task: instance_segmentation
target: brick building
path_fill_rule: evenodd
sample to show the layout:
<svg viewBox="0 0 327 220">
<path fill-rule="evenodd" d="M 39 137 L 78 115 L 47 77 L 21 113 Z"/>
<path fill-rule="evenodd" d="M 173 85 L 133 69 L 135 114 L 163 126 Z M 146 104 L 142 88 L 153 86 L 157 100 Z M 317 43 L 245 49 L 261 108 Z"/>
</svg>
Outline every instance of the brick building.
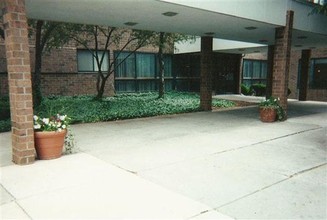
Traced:
<svg viewBox="0 0 327 220">
<path fill-rule="evenodd" d="M 312 78 L 312 88 L 324 87 L 324 79 L 325 59 L 311 60 L 313 55 L 312 48 L 327 48 L 327 17 L 319 14 L 308 16 L 314 7 L 314 3 L 304 0 L 254 0 L 248 1 L 240 7 L 239 1 L 189 1 L 181 0 L 159 1 L 155 0 L 141 1 L 128 1 L 128 5 L 122 1 L 105 1 L 95 0 L 76 3 L 64 0 L 59 3 L 55 0 L 1 0 L 0 5 L 0 12 L 4 25 L 6 61 L 8 76 L 12 126 L 12 136 L 13 162 L 20 164 L 28 164 L 34 161 L 33 107 L 32 102 L 31 71 L 31 56 L 28 39 L 27 17 L 33 19 L 123 27 L 131 23 L 135 24 L 137 29 L 173 33 L 180 33 L 201 36 L 200 63 L 200 109 L 205 110 L 211 110 L 215 54 L 214 39 L 224 39 L 266 45 L 268 49 L 267 70 L 267 86 L 269 94 L 280 98 L 280 103 L 287 116 L 287 91 L 290 79 L 290 71 L 292 63 L 291 58 L 292 51 L 296 48 L 301 49 L 300 91 L 299 98 L 305 101 L 309 95 L 308 84 Z M 137 66 L 138 57 L 134 56 L 126 67 L 137 69 L 132 75 L 127 75 L 128 71 L 117 69 L 115 83 L 121 80 L 121 85 L 115 85 L 120 90 L 136 90 L 153 88 L 151 81 L 141 81 L 155 76 L 149 76 L 144 66 L 149 69 L 149 65 Z M 153 57 L 140 55 L 148 62 L 154 63 L 151 68 L 155 71 L 155 62 Z M 237 83 L 234 74 L 223 73 L 227 80 Z M 92 65 L 85 66 L 77 64 L 79 70 L 89 70 Z M 78 71 L 74 76 L 80 77 L 80 73 L 85 71 Z M 69 93 L 65 88 L 54 88 Z M 60 68 L 64 68 L 61 62 L 56 62 Z M 50 79 L 51 85 L 59 82 Z M 74 71 L 76 67 L 68 68 L 68 71 Z M 86 57 L 79 54 L 77 49 L 77 57 Z M 314 69 L 310 73 L 310 63 Z M 89 10 L 96 6 L 97 11 Z M 65 83 L 72 83 L 66 78 Z M 2 60 L 5 55 L 1 54 Z M 63 74 L 64 78 L 68 76 Z"/>
</svg>

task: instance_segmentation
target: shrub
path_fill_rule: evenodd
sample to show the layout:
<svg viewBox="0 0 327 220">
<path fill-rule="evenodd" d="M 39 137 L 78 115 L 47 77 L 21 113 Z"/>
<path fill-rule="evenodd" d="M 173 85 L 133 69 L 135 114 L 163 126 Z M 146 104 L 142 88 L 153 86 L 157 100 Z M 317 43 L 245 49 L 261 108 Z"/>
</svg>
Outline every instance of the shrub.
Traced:
<svg viewBox="0 0 327 220">
<path fill-rule="evenodd" d="M 235 103 L 231 101 L 225 100 L 214 99 L 212 103 L 212 105 L 213 107 L 226 108 L 234 107 L 236 105 Z"/>
<path fill-rule="evenodd" d="M 254 84 L 251 86 L 251 90 L 253 90 L 256 96 L 265 96 L 266 92 L 266 85 L 258 83 L 259 84 Z"/>
<path fill-rule="evenodd" d="M 241 84 L 241 93 L 244 95 L 252 95 L 252 91 L 250 87 L 251 86 L 244 85 L 246 84 Z"/>
</svg>

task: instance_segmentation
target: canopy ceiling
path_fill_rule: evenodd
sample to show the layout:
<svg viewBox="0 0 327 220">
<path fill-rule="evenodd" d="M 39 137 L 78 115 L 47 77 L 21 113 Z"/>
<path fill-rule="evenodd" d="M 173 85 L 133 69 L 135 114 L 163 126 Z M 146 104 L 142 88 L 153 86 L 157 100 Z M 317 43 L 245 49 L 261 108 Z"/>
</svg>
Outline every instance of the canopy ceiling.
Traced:
<svg viewBox="0 0 327 220">
<path fill-rule="evenodd" d="M 217 38 L 247 42 L 259 44 L 274 44 L 275 30 L 279 25 L 247 19 L 215 12 L 158 0 L 25 0 L 28 18 L 77 23 L 94 24 L 118 27 L 124 27 L 147 30 L 180 33 L 201 36 L 210 35 Z M 297 30 L 294 30 L 292 44 L 294 49 L 306 49 L 323 47 L 327 47 L 327 35 L 320 34 Z M 177 13 L 175 16 L 166 16 L 167 11 Z M 255 30 L 250 28 L 255 26 Z M 134 23 L 134 26 L 129 26 Z"/>
</svg>

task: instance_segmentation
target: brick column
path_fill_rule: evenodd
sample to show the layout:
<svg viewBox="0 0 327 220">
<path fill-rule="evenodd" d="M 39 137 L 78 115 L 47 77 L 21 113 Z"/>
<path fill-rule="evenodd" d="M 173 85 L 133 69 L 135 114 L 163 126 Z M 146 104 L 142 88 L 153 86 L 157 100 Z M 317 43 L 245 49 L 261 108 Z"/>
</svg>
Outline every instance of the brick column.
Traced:
<svg viewBox="0 0 327 220">
<path fill-rule="evenodd" d="M 12 144 L 13 162 L 20 165 L 33 163 L 35 159 L 33 122 L 33 113 L 32 94 L 31 81 L 30 58 L 28 41 L 27 20 L 25 10 L 25 0 L 1 0 L 1 8 L 3 16 L 3 21 L 5 33 L 5 42 L 7 65 L 9 88 L 11 117 L 12 127 Z"/>
<path fill-rule="evenodd" d="M 274 55 L 274 45 L 269 45 L 268 48 L 267 71 L 266 91 L 266 97 L 267 99 L 271 97 L 272 95 L 272 83 L 273 79 L 272 78 L 273 74 L 273 70 L 274 60 L 273 61 Z"/>
<path fill-rule="evenodd" d="M 213 37 L 209 37 L 205 36 L 207 37 L 201 37 L 201 70 L 200 77 L 201 75 L 200 82 L 200 106 L 201 110 L 208 111 L 212 110 L 212 71 L 211 73 L 212 65 L 212 57 L 213 51 L 212 53 Z"/>
<path fill-rule="evenodd" d="M 285 121 L 287 118 L 287 100 L 288 84 L 289 72 L 290 60 L 291 44 L 292 32 L 294 12 L 292 11 L 287 11 L 286 22 L 286 26 L 282 27 L 276 28 L 275 39 L 274 60 L 273 71 L 272 96 L 280 98 L 280 103 L 285 112 Z"/>
<path fill-rule="evenodd" d="M 302 101 L 306 101 L 307 97 L 308 81 L 309 77 L 310 65 L 311 54 L 311 50 L 302 50 L 301 61 L 301 68 L 300 77 L 299 96 L 299 100 Z"/>
</svg>

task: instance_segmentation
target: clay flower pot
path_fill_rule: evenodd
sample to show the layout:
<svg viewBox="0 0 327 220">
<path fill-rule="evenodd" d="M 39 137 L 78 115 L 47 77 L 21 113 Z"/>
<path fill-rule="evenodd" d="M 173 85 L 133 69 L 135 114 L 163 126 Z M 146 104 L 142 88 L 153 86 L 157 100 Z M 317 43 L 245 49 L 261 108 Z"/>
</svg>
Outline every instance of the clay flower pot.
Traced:
<svg viewBox="0 0 327 220">
<path fill-rule="evenodd" d="M 277 109 L 273 108 L 259 108 L 260 114 L 260 120 L 263 122 L 272 122 L 276 121 L 277 115 Z"/>
<path fill-rule="evenodd" d="M 40 131 L 34 132 L 35 146 L 36 152 L 39 159 L 47 160 L 49 159 L 53 159 L 61 157 L 63 150 L 64 142 L 67 131 L 66 129 L 59 132 L 57 131 Z"/>
</svg>

